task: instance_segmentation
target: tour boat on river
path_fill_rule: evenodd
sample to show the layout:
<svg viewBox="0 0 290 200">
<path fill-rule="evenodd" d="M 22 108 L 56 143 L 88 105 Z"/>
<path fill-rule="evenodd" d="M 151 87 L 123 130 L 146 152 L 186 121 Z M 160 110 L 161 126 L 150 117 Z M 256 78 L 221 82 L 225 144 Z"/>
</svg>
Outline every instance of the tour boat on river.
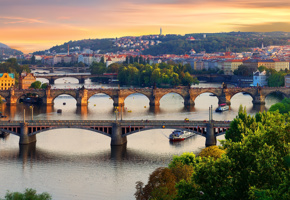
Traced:
<svg viewBox="0 0 290 200">
<path fill-rule="evenodd" d="M 169 136 L 169 140 L 172 141 L 181 141 L 186 139 L 195 135 L 195 133 L 191 131 L 177 129 L 173 131 Z"/>
<path fill-rule="evenodd" d="M 229 110 L 229 106 L 226 104 L 220 104 L 216 110 L 216 112 L 221 112 Z"/>
</svg>

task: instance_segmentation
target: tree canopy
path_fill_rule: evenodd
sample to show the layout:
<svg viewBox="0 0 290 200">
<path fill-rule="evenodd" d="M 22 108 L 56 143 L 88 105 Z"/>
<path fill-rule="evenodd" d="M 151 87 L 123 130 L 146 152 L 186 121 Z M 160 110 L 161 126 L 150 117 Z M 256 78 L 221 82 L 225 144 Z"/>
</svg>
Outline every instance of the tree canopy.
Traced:
<svg viewBox="0 0 290 200">
<path fill-rule="evenodd" d="M 17 192 L 13 192 L 7 191 L 7 192 L 4 199 L 3 200 L 50 200 L 52 199 L 51 195 L 45 192 L 40 194 L 36 194 L 36 190 L 32 189 L 25 189 L 25 192 L 23 193 Z M 0 199 L 1 200 L 3 199 Z"/>
<path fill-rule="evenodd" d="M 178 171 L 178 173 L 173 173 L 171 181 L 175 183 L 174 193 L 168 193 L 169 189 L 164 181 L 161 187 L 155 187 L 161 184 L 153 185 L 150 178 L 148 184 L 144 186 L 139 182 L 137 183 L 138 189 L 135 194 L 136 199 L 160 199 L 156 194 L 166 194 L 166 199 L 185 200 L 183 199 L 204 200 L 212 200 L 235 199 L 239 200 L 250 199 L 280 199 L 284 200 L 289 199 L 290 193 L 289 182 L 290 184 L 290 152 L 289 154 L 290 133 L 289 114 L 280 114 L 278 111 L 258 113 L 254 116 L 249 116 L 246 112 L 241 106 L 238 116 L 232 121 L 230 129 L 226 134 L 226 140 L 221 141 L 222 147 L 206 147 L 197 157 L 192 153 L 185 153 L 180 156 L 174 156 L 172 161 L 168 166 L 167 170 Z M 178 174 L 187 174 L 176 169 L 184 166 L 190 167 L 190 175 L 182 176 L 178 179 L 174 177 L 178 177 Z M 151 196 L 148 198 L 142 195 L 141 191 L 150 185 L 151 188 L 149 192 Z M 154 179 L 159 179 L 156 175 Z"/>
</svg>

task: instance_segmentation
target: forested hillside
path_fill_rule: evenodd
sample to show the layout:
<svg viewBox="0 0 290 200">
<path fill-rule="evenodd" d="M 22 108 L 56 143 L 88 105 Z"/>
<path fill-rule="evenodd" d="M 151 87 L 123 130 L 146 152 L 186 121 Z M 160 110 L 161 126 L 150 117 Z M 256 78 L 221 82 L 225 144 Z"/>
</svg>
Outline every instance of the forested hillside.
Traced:
<svg viewBox="0 0 290 200">
<path fill-rule="evenodd" d="M 227 33 L 203 33 L 180 35 L 163 35 L 154 39 L 149 39 L 152 41 L 157 40 L 162 42 L 157 45 L 153 45 L 148 48 L 141 51 L 141 54 L 148 55 L 175 54 L 179 55 L 188 54 L 191 49 L 193 49 L 198 53 L 204 51 L 208 53 L 217 52 L 224 52 L 228 50 L 235 52 L 239 52 L 248 51 L 252 48 L 264 46 L 275 45 L 283 45 L 290 44 L 290 33 L 286 32 L 270 32 L 266 33 L 250 32 L 231 32 Z M 132 49 L 132 47 L 124 48 L 114 46 L 114 41 L 113 37 L 108 39 L 87 39 L 76 41 L 70 41 L 58 46 L 51 47 L 50 52 L 62 53 L 67 52 L 68 45 L 71 47 L 80 47 L 80 51 L 86 48 L 96 51 L 100 49 L 99 53 L 106 53 L 110 52 L 115 53 L 124 50 Z M 34 52 L 34 54 L 44 54 L 44 51 Z M 195 40 L 188 40 L 189 37 L 193 37 Z M 142 39 L 146 39 L 146 36 L 141 36 Z"/>
</svg>

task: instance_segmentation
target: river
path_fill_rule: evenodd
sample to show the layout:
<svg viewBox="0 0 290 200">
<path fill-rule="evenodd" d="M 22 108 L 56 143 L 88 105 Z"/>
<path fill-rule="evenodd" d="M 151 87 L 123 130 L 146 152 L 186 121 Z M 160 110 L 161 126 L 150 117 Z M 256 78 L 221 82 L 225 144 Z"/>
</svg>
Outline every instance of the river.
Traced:
<svg viewBox="0 0 290 200">
<path fill-rule="evenodd" d="M 205 145 L 205 137 L 195 136 L 182 142 L 170 143 L 168 137 L 172 130 L 166 129 L 161 129 L 142 131 L 127 137 L 128 142 L 125 147 L 110 147 L 110 138 L 97 133 L 84 130 L 72 129 L 59 129 L 44 132 L 37 135 L 37 141 L 35 145 L 27 145 L 19 148 L 19 137 L 11 135 L 4 139 L 0 139 L 0 198 L 4 197 L 7 190 L 23 192 L 26 187 L 36 189 L 38 193 L 47 192 L 51 194 L 53 199 L 62 200 L 106 199 L 117 200 L 123 200 L 134 199 L 135 183 L 140 180 L 146 184 L 149 176 L 157 167 L 166 167 L 174 155 L 179 155 L 185 152 L 191 152 L 198 153 Z M 177 94 L 168 94 L 161 99 L 159 109 L 150 109 L 148 99 L 144 96 L 139 94 L 131 95 L 125 100 L 125 107 L 122 115 L 122 119 L 175 119 L 182 120 L 186 118 L 193 120 L 208 120 L 208 109 L 212 104 L 214 109 L 218 106 L 218 98 L 206 93 L 197 97 L 194 109 L 184 108 L 182 98 Z M 34 106 L 33 113 L 33 119 L 52 119 L 66 120 L 89 119 L 93 120 L 104 119 L 115 119 L 116 115 L 114 111 L 112 99 L 101 93 L 90 98 L 88 109 L 77 108 L 76 102 L 72 97 L 63 95 L 55 99 L 53 107 L 49 108 L 41 106 Z M 261 107 L 253 107 L 251 96 L 238 93 L 231 100 L 230 110 L 223 113 L 213 113 L 213 120 L 232 120 L 237 114 L 240 105 L 246 106 L 247 113 L 254 114 L 261 110 L 266 110 L 280 99 L 275 96 L 266 97 L 266 105 Z M 20 104 L 15 107 L 2 106 L 2 112 L 11 120 L 22 120 L 24 108 L 26 112 L 26 119 L 30 119 L 33 111 L 28 105 Z M 54 88 L 77 88 L 81 86 L 76 79 L 70 78 L 56 80 Z M 86 80 L 85 87 L 93 88 L 98 87 L 112 87 L 107 85 L 96 84 Z M 213 84 L 201 83 L 198 87 L 220 87 L 220 84 Z M 57 113 L 56 109 L 62 109 L 62 114 Z M 119 120 L 122 114 L 119 112 L 117 116 Z M 38 80 L 46 82 L 43 78 Z M 217 138 L 223 139 L 224 135 Z"/>
</svg>

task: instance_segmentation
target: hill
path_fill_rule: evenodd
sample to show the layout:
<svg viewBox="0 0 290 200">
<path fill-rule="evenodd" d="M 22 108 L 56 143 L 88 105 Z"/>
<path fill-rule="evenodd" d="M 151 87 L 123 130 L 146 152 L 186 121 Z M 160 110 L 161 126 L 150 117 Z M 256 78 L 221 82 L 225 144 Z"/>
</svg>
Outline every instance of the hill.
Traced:
<svg viewBox="0 0 290 200">
<path fill-rule="evenodd" d="M 61 53 L 67 52 L 67 47 L 73 48 L 77 48 L 81 50 L 86 49 L 90 49 L 94 51 L 99 51 L 101 53 L 115 53 L 119 51 L 133 49 L 138 49 L 142 54 L 146 55 L 175 54 L 179 55 L 184 54 L 188 54 L 191 49 L 193 49 L 198 53 L 204 51 L 208 53 L 219 52 L 224 52 L 229 49 L 233 52 L 239 52 L 248 51 L 252 48 L 261 47 L 263 43 L 264 46 L 277 45 L 285 45 L 290 44 L 290 33 L 286 32 L 231 32 L 227 33 L 195 33 L 183 35 L 173 35 L 175 34 L 156 36 L 124 37 L 117 40 L 112 38 L 104 39 L 88 39 L 76 41 L 70 41 L 58 46 L 55 46 L 49 49 L 50 52 Z M 146 40 L 155 43 L 155 45 L 151 45 L 145 46 L 144 51 L 140 46 L 132 45 L 125 47 L 118 47 L 117 42 L 128 41 L 135 41 L 139 44 L 141 40 L 145 41 Z M 36 54 L 44 54 L 45 50 L 33 53 Z M 126 46 L 125 44 L 120 46 Z"/>
<path fill-rule="evenodd" d="M 10 48 L 10 47 L 2 43 L 0 43 L 0 48 Z"/>
<path fill-rule="evenodd" d="M 4 59 L 3 58 L 3 54 L 8 55 L 8 56 L 11 55 L 20 55 L 24 53 L 20 51 L 15 49 L 12 49 L 8 46 L 2 43 L 0 43 L 0 60 Z"/>
</svg>

